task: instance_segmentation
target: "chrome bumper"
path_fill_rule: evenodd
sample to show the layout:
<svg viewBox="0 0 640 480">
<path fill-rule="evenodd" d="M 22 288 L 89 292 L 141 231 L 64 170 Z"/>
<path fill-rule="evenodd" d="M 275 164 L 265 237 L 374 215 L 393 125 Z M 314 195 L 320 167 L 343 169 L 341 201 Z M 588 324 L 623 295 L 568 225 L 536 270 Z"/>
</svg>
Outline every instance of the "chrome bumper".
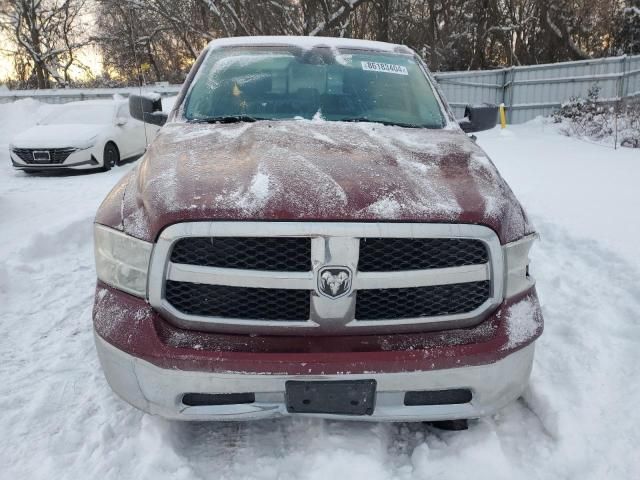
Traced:
<svg viewBox="0 0 640 480">
<path fill-rule="evenodd" d="M 428 371 L 397 373 L 327 375 L 284 375 L 198 372 L 164 369 L 119 350 L 95 334 L 97 351 L 107 380 L 112 389 L 127 402 L 146 412 L 173 419 L 188 420 L 217 420 L 221 421 L 262 419 L 289 415 L 284 402 L 285 382 L 289 380 L 344 380 L 375 379 L 377 383 L 375 410 L 371 416 L 353 416 L 314 414 L 293 414 L 345 420 L 374 421 L 431 421 L 448 419 L 475 418 L 492 414 L 520 396 L 527 384 L 532 366 L 534 351 L 534 343 L 492 364 Z M 404 406 L 405 391 L 454 389 L 467 387 L 474 394 L 471 402 L 463 404 L 422 406 Z M 255 402 L 250 404 L 215 406 L 187 406 L 180 401 L 185 393 L 241 393 L 255 392 Z"/>
</svg>

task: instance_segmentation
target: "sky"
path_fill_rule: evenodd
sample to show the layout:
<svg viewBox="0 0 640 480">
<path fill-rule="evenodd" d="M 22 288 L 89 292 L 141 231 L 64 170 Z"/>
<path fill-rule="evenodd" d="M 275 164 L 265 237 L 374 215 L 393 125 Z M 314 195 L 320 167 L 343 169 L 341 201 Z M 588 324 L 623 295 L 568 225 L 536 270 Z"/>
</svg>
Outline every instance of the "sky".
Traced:
<svg viewBox="0 0 640 480">
<path fill-rule="evenodd" d="M 9 76 L 12 72 L 12 63 L 10 57 L 6 54 L 0 50 L 0 81 L 5 78 Z M 0 45 L 7 45 L 7 40 L 5 35 L 0 32 Z"/>
<path fill-rule="evenodd" d="M 4 79 L 11 75 L 12 71 L 12 66 L 11 62 L 9 58 L 3 54 L 0 54 L 0 80 Z"/>
<path fill-rule="evenodd" d="M 88 46 L 77 53 L 79 60 L 88 67 L 95 76 L 102 74 L 102 58 L 99 51 L 96 47 Z M 0 52 L 0 82 L 13 76 L 13 63 L 10 55 Z M 71 74 L 74 79 L 86 79 L 86 73 L 83 69 L 75 68 Z M 0 42 L 2 42 L 1 37 Z"/>
<path fill-rule="evenodd" d="M 90 71 L 96 76 L 101 74 L 103 70 L 102 57 L 98 48 L 94 46 L 87 46 L 78 51 L 76 55 L 80 62 L 89 67 Z M 14 73 L 13 62 L 11 54 L 2 51 L 2 48 L 12 48 L 11 43 L 5 33 L 0 33 L 0 83 L 5 80 L 13 77 Z M 87 74 L 83 69 L 77 68 L 73 68 L 71 74 L 72 78 L 80 80 L 87 78 Z M 88 28 L 95 24 L 95 18 L 92 13 L 88 13 L 83 16 L 82 20 Z"/>
</svg>

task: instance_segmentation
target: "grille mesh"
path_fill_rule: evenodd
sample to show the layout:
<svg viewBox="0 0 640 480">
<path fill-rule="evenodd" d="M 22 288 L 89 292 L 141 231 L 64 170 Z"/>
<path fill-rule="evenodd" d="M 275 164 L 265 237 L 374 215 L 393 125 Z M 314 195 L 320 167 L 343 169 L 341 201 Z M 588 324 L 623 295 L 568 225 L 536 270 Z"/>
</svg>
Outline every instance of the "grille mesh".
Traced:
<svg viewBox="0 0 640 480">
<path fill-rule="evenodd" d="M 17 148 L 12 151 L 21 158 L 25 162 L 31 164 L 49 163 L 52 164 L 62 164 L 68 157 L 72 153 L 77 150 L 74 148 L 43 149 L 49 152 L 50 156 L 50 162 L 38 162 L 34 161 L 33 155 L 34 149 L 21 149 Z M 37 149 L 37 151 L 43 151 L 42 149 Z"/>
<path fill-rule="evenodd" d="M 490 282 L 486 281 L 410 288 L 358 290 L 356 300 L 356 320 L 372 320 L 395 319 L 430 316 L 436 316 L 466 313 L 471 311 L 478 307 L 490 297 Z"/>
<path fill-rule="evenodd" d="M 486 246 L 482 241 L 474 239 L 433 238 L 363 238 L 360 242 L 359 270 L 365 272 L 376 272 L 441 268 L 488 263 L 488 255 Z"/>
<path fill-rule="evenodd" d="M 166 284 L 166 298 L 175 308 L 184 313 L 193 315 L 222 317 L 244 319 L 266 320 L 303 321 L 309 319 L 310 303 L 310 292 L 306 290 L 252 288 L 211 285 L 183 282 L 179 282 L 168 280 Z"/>
<path fill-rule="evenodd" d="M 294 271 L 299 272 L 311 270 L 311 238 L 252 237 L 193 237 L 182 239 L 175 243 L 171 256 L 171 262 L 214 267 L 246 269 L 269 271 Z"/>
</svg>

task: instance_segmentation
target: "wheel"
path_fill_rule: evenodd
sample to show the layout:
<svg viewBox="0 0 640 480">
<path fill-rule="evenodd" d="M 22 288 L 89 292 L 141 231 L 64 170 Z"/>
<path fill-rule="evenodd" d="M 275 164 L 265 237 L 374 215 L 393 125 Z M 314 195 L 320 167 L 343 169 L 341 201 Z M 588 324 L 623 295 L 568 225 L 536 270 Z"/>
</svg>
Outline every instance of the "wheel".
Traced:
<svg viewBox="0 0 640 480">
<path fill-rule="evenodd" d="M 119 163 L 120 157 L 118 149 L 116 145 L 112 142 L 108 142 L 105 146 L 103 157 L 103 164 L 102 171 L 108 171 Z"/>
</svg>

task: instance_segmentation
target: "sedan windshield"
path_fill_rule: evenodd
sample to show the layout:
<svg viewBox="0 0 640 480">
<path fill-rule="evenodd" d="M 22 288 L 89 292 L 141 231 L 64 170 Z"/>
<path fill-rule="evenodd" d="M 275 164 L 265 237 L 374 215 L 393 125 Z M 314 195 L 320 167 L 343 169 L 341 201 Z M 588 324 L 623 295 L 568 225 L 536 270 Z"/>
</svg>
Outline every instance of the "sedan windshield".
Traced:
<svg viewBox="0 0 640 480">
<path fill-rule="evenodd" d="M 417 61 L 412 55 L 353 50 L 339 50 L 322 47 L 306 50 L 294 48 L 260 47 L 236 47 L 212 50 L 203 63 L 185 101 L 184 116 L 188 121 L 216 122 L 299 119 L 318 118 L 331 121 L 365 121 L 410 127 L 442 128 L 445 122 L 441 109 L 431 84 Z"/>
<path fill-rule="evenodd" d="M 114 113 L 114 105 L 110 103 L 100 104 L 87 104 L 75 103 L 59 107 L 43 119 L 39 124 L 46 125 L 75 124 L 107 124 L 112 121 Z"/>
</svg>

